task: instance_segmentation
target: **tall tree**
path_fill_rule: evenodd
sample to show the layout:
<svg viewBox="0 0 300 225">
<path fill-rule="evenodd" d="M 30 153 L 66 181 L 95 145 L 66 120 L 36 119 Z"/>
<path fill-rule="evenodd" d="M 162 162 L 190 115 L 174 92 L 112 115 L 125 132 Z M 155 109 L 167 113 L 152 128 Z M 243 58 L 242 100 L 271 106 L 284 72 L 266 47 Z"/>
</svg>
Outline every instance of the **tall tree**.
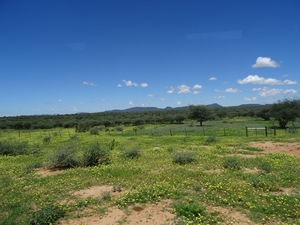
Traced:
<svg viewBox="0 0 300 225">
<path fill-rule="evenodd" d="M 192 119 L 197 120 L 200 124 L 201 127 L 202 125 L 203 122 L 208 120 L 212 118 L 213 118 L 212 111 L 208 108 L 203 105 L 190 105 L 189 108 L 189 118 Z"/>
<path fill-rule="evenodd" d="M 300 118 L 300 99 L 283 99 L 285 100 L 280 100 L 276 103 L 273 104 L 270 111 L 271 116 L 277 121 L 279 122 L 279 127 L 285 129 L 287 124 L 287 123 L 291 121 L 291 122 L 295 121 L 299 116 Z"/>
</svg>

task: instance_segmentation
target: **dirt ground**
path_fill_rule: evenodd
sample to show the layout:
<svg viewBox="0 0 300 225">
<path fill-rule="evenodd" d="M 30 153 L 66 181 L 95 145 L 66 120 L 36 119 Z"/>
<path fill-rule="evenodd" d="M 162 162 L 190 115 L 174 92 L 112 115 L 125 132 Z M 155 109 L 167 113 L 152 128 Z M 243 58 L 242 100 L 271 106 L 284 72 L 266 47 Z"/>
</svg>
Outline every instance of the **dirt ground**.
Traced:
<svg viewBox="0 0 300 225">
<path fill-rule="evenodd" d="M 283 153 L 290 154 L 298 156 L 300 156 L 300 143 L 284 143 L 274 142 L 268 141 L 270 142 L 250 142 L 249 145 L 255 147 L 257 147 L 263 149 L 263 152 L 261 153 Z"/>
<path fill-rule="evenodd" d="M 102 216 L 97 214 L 93 214 L 85 217 L 60 221 L 59 225 L 118 225 L 120 224 L 125 225 L 132 225 L 130 224 L 139 225 L 143 224 L 152 225 L 160 225 L 171 224 L 176 215 L 171 213 L 171 208 L 172 200 L 165 200 L 156 204 L 135 205 L 130 207 L 126 210 L 122 210 L 114 206 L 109 208 L 107 212 Z M 281 153 L 292 154 L 296 156 L 300 156 L 300 143 L 289 143 L 267 142 L 250 142 L 249 145 L 260 148 L 264 150 L 258 154 L 277 153 Z M 221 207 L 207 206 L 207 212 L 218 211 L 225 219 L 226 217 L 224 224 L 239 225 L 248 225 L 254 224 L 242 213 L 234 210 Z M 111 192 L 111 197 L 114 198 L 124 193 L 124 191 L 120 192 L 113 192 L 112 186 L 95 186 L 87 189 L 78 191 L 73 194 L 79 197 L 86 198 L 90 197 L 94 198 L 98 198 L 102 196 L 103 192 Z M 35 171 L 41 176 L 45 176 L 54 175 L 62 171 L 49 171 L 49 170 L 40 168 Z M 288 194 L 292 194 L 295 190 L 283 189 L 280 192 Z M 274 192 L 274 194 L 281 194 L 278 192 Z M 249 173 L 254 171 L 245 171 Z"/>
</svg>

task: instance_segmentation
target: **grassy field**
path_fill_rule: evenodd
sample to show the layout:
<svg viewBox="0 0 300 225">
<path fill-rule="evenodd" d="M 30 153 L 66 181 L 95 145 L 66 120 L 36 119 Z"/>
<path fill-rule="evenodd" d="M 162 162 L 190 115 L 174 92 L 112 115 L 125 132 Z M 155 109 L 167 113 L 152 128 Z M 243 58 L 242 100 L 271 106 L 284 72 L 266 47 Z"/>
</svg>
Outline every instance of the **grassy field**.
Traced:
<svg viewBox="0 0 300 225">
<path fill-rule="evenodd" d="M 251 146 L 248 142 L 300 143 L 300 135 L 294 130 L 277 130 L 275 135 L 270 122 L 239 119 L 231 120 L 206 122 L 204 127 L 199 127 L 197 123 L 170 125 L 145 125 L 137 127 L 127 126 L 121 131 L 111 128 L 94 135 L 88 133 L 75 133 L 74 129 L 22 131 L 2 130 L 0 134 L 0 211 L 0 225 L 25 224 L 56 224 L 66 219 L 81 218 L 91 214 L 105 216 L 110 208 L 116 206 L 128 212 L 136 204 L 158 203 L 165 199 L 171 199 L 170 212 L 177 216 L 166 224 L 240 224 L 236 221 L 229 221 L 222 211 L 209 209 L 224 209 L 244 214 L 249 224 L 300 224 L 300 158 L 294 155 L 281 153 L 264 154 L 263 149 Z M 110 185 L 114 191 L 126 190 L 114 198 L 111 192 L 103 192 L 101 196 L 96 198 L 89 197 L 83 198 L 73 193 L 90 187 Z M 73 163 L 58 171 L 48 171 L 50 175 L 41 175 L 38 171 L 59 168 L 55 163 L 61 151 L 65 151 L 63 157 Z M 92 149 L 101 149 L 106 153 L 92 165 L 86 163 L 87 153 Z M 251 130 L 246 138 L 245 127 L 268 127 L 267 138 L 263 130 Z M 126 220 L 120 220 L 117 224 L 124 224 Z"/>
</svg>

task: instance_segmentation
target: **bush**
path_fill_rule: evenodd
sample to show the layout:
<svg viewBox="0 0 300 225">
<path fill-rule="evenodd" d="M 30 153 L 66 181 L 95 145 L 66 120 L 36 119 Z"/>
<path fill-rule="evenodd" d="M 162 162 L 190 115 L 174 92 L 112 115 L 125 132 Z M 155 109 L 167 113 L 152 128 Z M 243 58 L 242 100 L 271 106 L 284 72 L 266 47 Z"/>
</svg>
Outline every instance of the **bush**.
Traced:
<svg viewBox="0 0 300 225">
<path fill-rule="evenodd" d="M 98 143 L 93 143 L 84 153 L 83 158 L 83 162 L 84 166 L 94 166 L 100 164 L 108 164 L 110 161 L 110 154 L 109 150 L 107 146 L 101 145 Z"/>
<path fill-rule="evenodd" d="M 139 158 L 141 155 L 139 149 L 135 147 L 132 148 L 127 150 L 125 150 L 122 152 L 122 156 L 125 158 L 131 158 L 129 159 Z"/>
<path fill-rule="evenodd" d="M 178 203 L 176 203 L 173 205 L 174 211 L 178 216 L 182 216 L 189 219 L 193 219 L 197 217 L 206 215 L 205 208 L 199 204 L 191 203 L 188 204 L 180 202 Z"/>
<path fill-rule="evenodd" d="M 29 154 L 30 152 L 29 148 L 28 147 L 28 141 L 18 142 L 0 141 L 0 155 L 9 155 L 13 156 L 25 154 Z"/>
<path fill-rule="evenodd" d="M 63 208 L 55 205 L 49 205 L 45 207 L 38 211 L 33 214 L 32 218 L 29 219 L 27 223 L 24 224 L 28 225 L 47 225 L 56 223 L 56 221 L 60 218 L 64 217 L 65 212 L 64 212 Z"/>
<path fill-rule="evenodd" d="M 266 162 L 264 162 L 259 165 L 259 169 L 260 169 L 267 173 L 270 173 L 272 169 L 270 163 Z"/>
<path fill-rule="evenodd" d="M 216 142 L 217 140 L 218 139 L 214 136 L 210 136 L 206 138 L 205 142 Z"/>
<path fill-rule="evenodd" d="M 182 165 L 185 164 L 191 163 L 195 161 L 196 161 L 196 154 L 192 152 L 177 152 L 177 153 L 173 155 L 173 163 L 177 163 Z"/>
<path fill-rule="evenodd" d="M 235 158 L 229 158 L 224 162 L 223 167 L 229 169 L 241 169 L 241 165 L 239 161 Z"/>
<path fill-rule="evenodd" d="M 51 136 L 47 136 L 43 138 L 43 143 L 49 143 L 51 140 Z"/>
<path fill-rule="evenodd" d="M 90 130 L 90 134 L 93 135 L 99 135 L 100 129 L 98 126 L 94 126 L 96 127 L 92 127 Z"/>
<path fill-rule="evenodd" d="M 119 126 L 115 127 L 116 130 L 121 132 L 121 130 L 122 132 L 124 128 L 122 126 Z"/>
<path fill-rule="evenodd" d="M 76 134 L 72 134 L 74 135 L 70 135 L 70 139 L 73 140 L 77 140 L 77 138 L 78 138 Z"/>
<path fill-rule="evenodd" d="M 51 157 L 50 158 L 49 168 L 53 170 L 60 169 L 74 168 L 75 167 L 79 165 L 79 163 L 77 159 L 76 158 L 74 150 L 69 146 L 65 147 L 62 147 L 58 148 L 54 155 Z"/>
</svg>

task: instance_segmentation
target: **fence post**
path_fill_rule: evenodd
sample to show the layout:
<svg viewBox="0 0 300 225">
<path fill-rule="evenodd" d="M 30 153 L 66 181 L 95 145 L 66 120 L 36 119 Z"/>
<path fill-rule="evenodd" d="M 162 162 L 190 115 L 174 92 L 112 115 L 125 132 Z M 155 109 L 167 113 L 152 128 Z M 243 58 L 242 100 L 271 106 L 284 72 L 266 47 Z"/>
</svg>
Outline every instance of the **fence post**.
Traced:
<svg viewBox="0 0 300 225">
<path fill-rule="evenodd" d="M 205 130 L 203 126 L 202 125 L 203 133 L 204 137 L 205 135 Z"/>
<path fill-rule="evenodd" d="M 265 126 L 265 132 L 266 138 L 268 135 L 267 126 L 266 128 Z"/>
<path fill-rule="evenodd" d="M 153 133 L 152 128 L 151 131 L 151 135 L 154 136 Z"/>
<path fill-rule="evenodd" d="M 172 130 L 170 128 L 170 134 L 172 137 Z"/>
<path fill-rule="evenodd" d="M 224 132 L 224 136 L 226 136 L 226 134 L 225 127 L 223 128 Z"/>
<path fill-rule="evenodd" d="M 186 137 L 187 137 L 186 127 L 185 129 L 185 133 Z"/>
<path fill-rule="evenodd" d="M 248 128 L 246 126 L 246 137 L 248 137 Z"/>
<path fill-rule="evenodd" d="M 273 130 L 274 128 L 274 136 L 276 136 L 276 127 L 274 126 Z"/>
</svg>

